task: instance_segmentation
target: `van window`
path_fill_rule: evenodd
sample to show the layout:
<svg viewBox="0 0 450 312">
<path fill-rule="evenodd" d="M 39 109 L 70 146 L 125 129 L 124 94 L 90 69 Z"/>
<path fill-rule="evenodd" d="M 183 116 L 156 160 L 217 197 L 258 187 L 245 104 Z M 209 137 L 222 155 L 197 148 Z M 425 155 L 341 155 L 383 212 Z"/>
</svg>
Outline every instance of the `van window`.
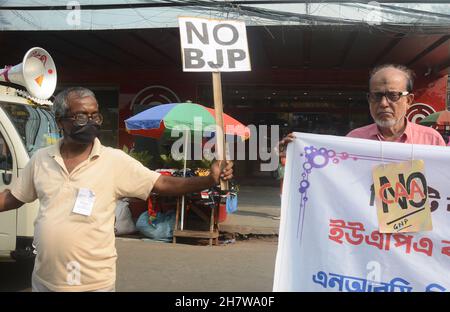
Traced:
<svg viewBox="0 0 450 312">
<path fill-rule="evenodd" d="M 2 134 L 0 132 L 0 170 L 12 170 L 13 166 L 12 161 L 12 156 L 9 149 L 7 144 Z"/>
<path fill-rule="evenodd" d="M 17 130 L 31 158 L 31 156 L 39 149 L 54 144 L 60 136 L 55 120 L 54 116 L 50 109 L 46 107 L 20 104 L 3 102 L 0 102 L 0 106 L 5 111 Z"/>
</svg>

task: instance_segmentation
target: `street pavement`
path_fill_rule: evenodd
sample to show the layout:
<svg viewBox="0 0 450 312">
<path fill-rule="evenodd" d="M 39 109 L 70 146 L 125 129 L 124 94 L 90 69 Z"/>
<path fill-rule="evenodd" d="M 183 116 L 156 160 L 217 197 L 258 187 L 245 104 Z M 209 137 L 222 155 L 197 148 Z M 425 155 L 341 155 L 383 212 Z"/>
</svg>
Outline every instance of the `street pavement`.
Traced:
<svg viewBox="0 0 450 312">
<path fill-rule="evenodd" d="M 116 242 L 118 253 L 117 280 L 116 291 L 156 291 L 171 292 L 178 291 L 207 292 L 211 291 L 220 292 L 238 291 L 261 292 L 272 291 L 277 243 L 275 239 L 253 239 L 220 246 L 203 246 L 183 244 L 161 243 L 131 239 L 124 239 L 118 238 Z"/>
<path fill-rule="evenodd" d="M 279 221 L 281 201 L 278 187 L 267 185 L 257 185 L 258 180 L 254 183 L 247 181 L 245 185 L 242 185 L 238 194 L 238 212 L 227 215 L 225 222 L 219 224 L 219 230 L 223 232 L 245 234 L 272 235 L 277 235 L 279 231 Z"/>
<path fill-rule="evenodd" d="M 272 290 L 274 268 L 277 246 L 276 238 L 252 239 L 216 246 L 165 243 L 146 240 L 123 238 L 116 238 L 116 246 L 118 255 L 116 291 L 123 292 L 135 291 L 140 292 L 172 292 L 176 291 L 207 292 L 211 291 L 220 292 L 240 291 L 259 292 L 266 292 Z M 33 265 L 29 262 L 20 264 L 10 261 L 0 261 L 0 291 L 30 291 L 30 282 Z"/>
</svg>

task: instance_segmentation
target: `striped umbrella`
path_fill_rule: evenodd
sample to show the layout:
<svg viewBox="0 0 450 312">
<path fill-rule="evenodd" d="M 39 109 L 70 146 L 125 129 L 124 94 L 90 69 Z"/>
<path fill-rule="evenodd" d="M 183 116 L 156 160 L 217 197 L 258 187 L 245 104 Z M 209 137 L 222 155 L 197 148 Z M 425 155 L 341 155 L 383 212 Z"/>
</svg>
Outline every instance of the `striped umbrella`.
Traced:
<svg viewBox="0 0 450 312">
<path fill-rule="evenodd" d="M 450 111 L 444 110 L 445 111 L 440 111 L 432 114 L 426 117 L 420 121 L 420 124 L 427 126 L 450 126 Z"/>
<path fill-rule="evenodd" d="M 173 103 L 171 104 L 165 104 L 156 106 L 139 113 L 132 117 L 125 120 L 127 131 L 131 134 L 154 138 L 169 137 L 173 129 L 182 129 L 180 126 L 191 131 L 204 131 L 205 129 L 209 131 L 215 131 L 214 125 L 216 124 L 214 109 L 209 108 L 195 103 Z M 250 138 L 250 130 L 238 121 L 225 113 L 223 114 L 224 130 L 225 134 L 238 136 L 244 140 Z"/>
</svg>

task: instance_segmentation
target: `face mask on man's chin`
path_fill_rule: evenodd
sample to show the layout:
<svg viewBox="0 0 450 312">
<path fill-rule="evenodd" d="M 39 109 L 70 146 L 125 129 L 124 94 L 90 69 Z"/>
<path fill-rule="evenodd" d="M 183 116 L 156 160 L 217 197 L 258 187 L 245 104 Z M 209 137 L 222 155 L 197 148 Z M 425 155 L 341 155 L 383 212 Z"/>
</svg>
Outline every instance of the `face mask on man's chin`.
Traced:
<svg viewBox="0 0 450 312">
<path fill-rule="evenodd" d="M 94 122 L 90 121 L 85 125 L 83 126 L 74 125 L 71 130 L 70 133 L 66 134 L 69 137 L 74 141 L 80 144 L 88 144 L 92 143 L 95 139 L 95 138 L 99 136 L 100 130 L 100 126 Z"/>
</svg>

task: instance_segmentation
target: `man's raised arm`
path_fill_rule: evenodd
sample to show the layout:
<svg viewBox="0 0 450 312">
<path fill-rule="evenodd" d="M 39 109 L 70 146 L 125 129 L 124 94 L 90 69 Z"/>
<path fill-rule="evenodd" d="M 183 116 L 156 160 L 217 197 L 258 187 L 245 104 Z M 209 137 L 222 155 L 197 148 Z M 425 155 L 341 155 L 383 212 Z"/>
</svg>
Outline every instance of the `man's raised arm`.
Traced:
<svg viewBox="0 0 450 312">
<path fill-rule="evenodd" d="M 11 193 L 8 189 L 0 193 L 0 212 L 16 209 L 22 206 L 24 203 L 15 198 Z"/>
<path fill-rule="evenodd" d="M 233 171 L 232 167 L 233 163 L 228 161 L 226 166 L 221 172 L 219 163 L 217 160 L 211 167 L 211 172 L 209 176 L 199 177 L 184 178 L 165 176 L 161 175 L 155 183 L 153 191 L 161 195 L 172 196 L 177 196 L 206 189 L 220 182 L 220 179 L 225 180 L 229 180 L 233 177 L 232 173 Z"/>
</svg>

